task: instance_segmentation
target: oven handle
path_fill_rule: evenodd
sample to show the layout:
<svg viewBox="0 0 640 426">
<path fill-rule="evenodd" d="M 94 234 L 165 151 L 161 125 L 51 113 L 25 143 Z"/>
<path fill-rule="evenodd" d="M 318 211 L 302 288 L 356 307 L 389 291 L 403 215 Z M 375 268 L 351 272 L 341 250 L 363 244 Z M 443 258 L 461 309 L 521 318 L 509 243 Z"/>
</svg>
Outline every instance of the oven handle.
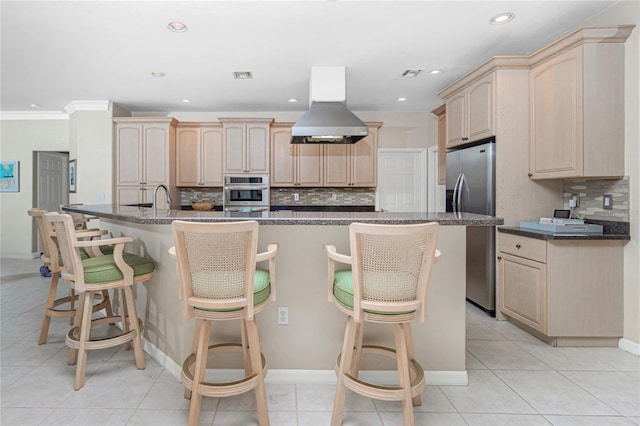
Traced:
<svg viewBox="0 0 640 426">
<path fill-rule="evenodd" d="M 224 190 L 261 190 L 268 189 L 268 185 L 235 185 L 231 186 L 224 186 Z"/>
</svg>

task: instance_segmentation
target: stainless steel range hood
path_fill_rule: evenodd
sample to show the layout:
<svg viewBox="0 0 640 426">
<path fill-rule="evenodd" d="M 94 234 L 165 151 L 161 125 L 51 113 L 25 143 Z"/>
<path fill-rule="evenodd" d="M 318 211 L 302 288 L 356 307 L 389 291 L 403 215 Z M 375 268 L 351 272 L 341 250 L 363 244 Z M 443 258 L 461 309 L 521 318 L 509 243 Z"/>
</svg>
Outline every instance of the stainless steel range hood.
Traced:
<svg viewBox="0 0 640 426">
<path fill-rule="evenodd" d="M 345 102 L 346 98 L 345 67 L 312 67 L 310 82 L 310 107 L 292 127 L 292 144 L 302 144 L 306 143 L 319 144 L 350 144 L 358 141 L 368 135 L 368 126 L 347 108 Z"/>
<path fill-rule="evenodd" d="M 350 144 L 358 141 L 368 135 L 368 129 L 367 125 L 351 112 L 346 107 L 342 102 L 312 102 L 309 110 L 292 126 L 292 144 L 315 143 L 333 143 Z"/>
</svg>

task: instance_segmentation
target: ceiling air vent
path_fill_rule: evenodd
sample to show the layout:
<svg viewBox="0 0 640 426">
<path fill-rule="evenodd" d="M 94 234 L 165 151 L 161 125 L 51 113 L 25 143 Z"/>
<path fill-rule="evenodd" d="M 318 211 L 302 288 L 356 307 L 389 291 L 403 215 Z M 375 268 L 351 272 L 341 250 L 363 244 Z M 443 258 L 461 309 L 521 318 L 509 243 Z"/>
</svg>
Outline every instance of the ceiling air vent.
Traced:
<svg viewBox="0 0 640 426">
<path fill-rule="evenodd" d="M 409 70 L 405 70 L 402 74 L 403 77 L 411 78 L 416 77 L 422 72 L 422 69 L 407 69 Z"/>
<path fill-rule="evenodd" d="M 244 71 L 240 72 L 233 72 L 234 79 L 251 79 L 253 78 L 252 73 L 253 72 L 247 71 Z"/>
</svg>

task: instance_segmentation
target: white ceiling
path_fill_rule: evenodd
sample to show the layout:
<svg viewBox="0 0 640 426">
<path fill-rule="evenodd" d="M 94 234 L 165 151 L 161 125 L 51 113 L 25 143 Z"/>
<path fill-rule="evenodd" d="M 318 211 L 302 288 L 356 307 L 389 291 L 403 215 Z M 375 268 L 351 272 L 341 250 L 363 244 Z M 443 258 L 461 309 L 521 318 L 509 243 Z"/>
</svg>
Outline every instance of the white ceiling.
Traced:
<svg viewBox="0 0 640 426">
<path fill-rule="evenodd" d="M 356 111 L 429 111 L 442 103 L 435 93 L 494 55 L 529 54 L 577 27 L 590 17 L 611 6 L 615 1 L 343 1 L 300 0 L 296 1 L 4 1 L 0 1 L 1 37 L 0 111 L 34 111 L 29 104 L 40 104 L 40 111 L 62 111 L 71 101 L 110 100 L 133 112 L 220 111 L 302 111 L 308 108 L 310 69 L 314 66 L 346 66 L 347 106 Z M 444 69 L 443 75 L 432 76 L 425 72 L 414 78 L 400 77 L 404 69 Z M 517 18 L 505 25 L 489 25 L 489 18 L 501 12 L 514 12 Z M 172 33 L 166 29 L 170 21 L 181 21 L 189 27 L 186 33 Z M 252 71 L 253 80 L 233 80 L 232 71 Z M 152 71 L 164 71 L 164 78 L 151 77 Z M 291 97 L 299 99 L 297 104 L 286 102 Z M 401 96 L 408 98 L 407 102 L 395 102 Z"/>
</svg>

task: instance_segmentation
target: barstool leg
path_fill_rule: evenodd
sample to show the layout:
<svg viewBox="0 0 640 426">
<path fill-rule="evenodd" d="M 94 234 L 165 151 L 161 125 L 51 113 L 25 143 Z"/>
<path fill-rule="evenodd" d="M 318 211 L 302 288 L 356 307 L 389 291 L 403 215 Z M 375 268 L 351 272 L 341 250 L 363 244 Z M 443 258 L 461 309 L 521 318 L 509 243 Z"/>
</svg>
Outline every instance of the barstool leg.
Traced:
<svg viewBox="0 0 640 426">
<path fill-rule="evenodd" d="M 51 317 L 49 311 L 49 310 L 54 309 L 54 305 L 60 274 L 59 272 L 54 272 L 51 277 L 49 290 L 47 298 L 45 303 L 44 310 L 44 314 L 42 323 L 41 330 L 38 342 L 39 345 L 46 343 L 50 324 Z"/>
<path fill-rule="evenodd" d="M 407 343 L 407 354 L 410 361 L 415 359 L 415 351 L 414 344 L 412 336 L 411 323 L 402 323 L 402 325 L 406 339 Z M 422 403 L 421 399 L 421 395 L 416 395 L 412 400 L 413 406 L 420 406 Z M 410 379 L 413 380 L 413 378 Z"/>
<path fill-rule="evenodd" d="M 74 389 L 78 390 L 84 386 L 87 358 L 87 353 L 86 344 L 91 338 L 91 323 L 92 319 L 93 293 L 92 291 L 86 291 L 79 296 L 83 298 L 82 305 L 82 313 L 79 340 L 78 356 L 76 368 L 76 374 L 75 378 Z"/>
<path fill-rule="evenodd" d="M 204 381 L 208 351 L 209 336 L 211 328 L 211 321 L 205 321 L 197 318 L 196 321 L 203 323 L 200 327 L 196 327 L 199 329 L 194 373 L 190 406 L 189 418 L 188 422 L 189 426 L 196 426 L 199 424 L 202 396 L 199 391 L 200 383 Z"/>
<path fill-rule="evenodd" d="M 76 341 L 80 341 L 80 332 L 82 328 L 82 317 L 84 306 L 84 293 L 78 293 L 78 305 L 75 309 L 75 314 L 73 317 L 73 322 L 72 327 L 70 332 Z M 78 355 L 78 349 L 70 348 L 69 350 L 67 363 L 70 365 L 74 365 L 77 363 Z M 73 288 L 71 290 L 75 291 Z"/>
<path fill-rule="evenodd" d="M 362 322 L 360 323 L 356 323 L 356 332 L 353 363 L 351 373 L 355 377 L 359 377 L 360 360 L 361 362 L 363 340 L 364 332 L 364 323 Z"/>
<path fill-rule="evenodd" d="M 409 369 L 409 363 L 407 351 L 407 336 L 405 335 L 405 331 L 401 324 L 394 324 L 394 333 L 396 349 L 397 366 L 399 375 L 399 385 L 404 391 L 404 398 L 402 401 L 402 410 L 405 425 L 414 425 L 413 407 L 411 393 L 411 383 Z"/>
<path fill-rule="evenodd" d="M 348 373 L 352 365 L 356 333 L 358 325 L 353 318 L 349 316 L 347 320 L 338 373 L 338 381 L 335 394 L 331 424 L 333 426 L 340 426 L 342 423 L 346 394 L 346 388 L 344 384 L 344 375 Z"/>
<path fill-rule="evenodd" d="M 123 291 L 123 288 L 118 288 L 117 290 L 120 309 L 119 309 L 122 328 L 123 333 L 129 332 L 129 325 L 127 322 L 128 315 L 127 308 L 127 304 L 126 297 Z M 124 343 L 124 349 L 128 351 L 131 347 L 130 340 Z"/>
<path fill-rule="evenodd" d="M 102 294 L 103 302 L 100 304 L 105 303 L 105 308 L 104 306 L 106 316 L 108 317 L 112 317 L 113 315 L 113 311 L 110 298 L 109 291 L 106 289 L 102 291 Z"/>
<path fill-rule="evenodd" d="M 199 337 L 201 328 L 203 321 L 196 319 L 194 332 L 192 342 L 191 354 L 197 354 Z M 184 391 L 184 399 L 191 399 L 192 395 L 192 390 L 185 386 Z"/>
<path fill-rule="evenodd" d="M 124 295 L 127 319 L 129 323 L 129 328 L 134 330 L 135 336 L 132 338 L 133 342 L 135 361 L 137 369 L 145 369 L 145 363 L 144 354 L 141 337 L 142 332 L 138 318 L 132 289 L 131 285 L 124 288 Z M 126 327 L 124 330 L 128 330 Z"/>
<path fill-rule="evenodd" d="M 251 361 L 249 349 L 250 349 L 249 345 L 248 336 L 247 321 L 243 318 L 241 321 L 241 339 L 243 360 L 244 366 L 245 376 L 249 376 L 251 373 Z"/>
<path fill-rule="evenodd" d="M 256 320 L 255 317 L 251 320 L 247 320 L 243 319 L 242 322 L 246 324 L 247 334 L 247 341 L 249 348 L 249 354 L 252 373 L 258 375 L 258 380 L 255 389 L 256 401 L 259 423 L 260 426 L 269 426 L 269 420 L 265 386 L 264 381 L 264 376 L 262 370 L 262 364 L 259 338 Z"/>
</svg>

